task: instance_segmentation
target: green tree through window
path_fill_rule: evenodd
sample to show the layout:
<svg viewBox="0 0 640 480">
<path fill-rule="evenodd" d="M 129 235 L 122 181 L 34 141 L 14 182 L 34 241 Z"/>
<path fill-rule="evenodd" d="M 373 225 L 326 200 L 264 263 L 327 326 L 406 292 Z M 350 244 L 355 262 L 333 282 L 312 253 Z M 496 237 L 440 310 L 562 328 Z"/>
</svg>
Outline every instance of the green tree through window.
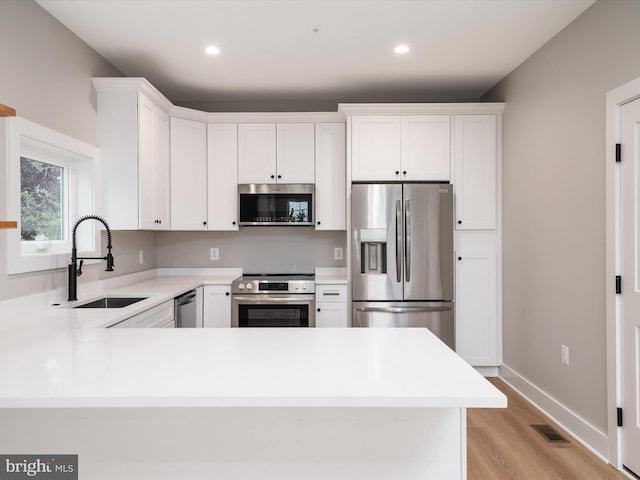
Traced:
<svg viewBox="0 0 640 480">
<path fill-rule="evenodd" d="M 64 168 L 57 165 L 50 164 L 25 157 L 21 157 L 20 173 L 21 177 L 21 239 L 25 241 L 46 239 L 51 240 L 64 240 L 63 226 L 64 180 Z"/>
</svg>

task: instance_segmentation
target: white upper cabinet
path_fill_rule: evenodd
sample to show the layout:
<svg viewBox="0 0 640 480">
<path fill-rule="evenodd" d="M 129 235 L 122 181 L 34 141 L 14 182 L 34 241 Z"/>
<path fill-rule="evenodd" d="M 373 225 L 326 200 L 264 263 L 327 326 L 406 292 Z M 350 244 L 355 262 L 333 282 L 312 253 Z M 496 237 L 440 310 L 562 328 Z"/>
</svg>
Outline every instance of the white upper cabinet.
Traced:
<svg viewBox="0 0 640 480">
<path fill-rule="evenodd" d="M 402 135 L 401 150 L 401 174 L 402 180 L 410 181 L 419 180 L 448 181 L 450 177 L 450 140 L 451 120 L 449 115 L 409 115 L 402 117 L 401 131 Z"/>
<path fill-rule="evenodd" d="M 315 127 L 315 192 L 316 230 L 346 230 L 346 180 L 345 147 L 345 123 L 317 123 Z"/>
<path fill-rule="evenodd" d="M 208 195 L 207 174 L 207 125 L 202 122 L 172 117 L 170 121 L 171 183 L 171 230 L 207 230 L 208 215 L 207 210 Z"/>
<path fill-rule="evenodd" d="M 314 123 L 279 123 L 276 128 L 277 132 L 277 150 L 276 173 L 277 183 L 306 183 L 310 184 L 314 183 L 315 175 L 315 136 Z"/>
<path fill-rule="evenodd" d="M 160 108 L 147 97 L 140 92 L 138 105 L 139 119 L 138 131 L 139 133 L 138 144 L 139 222 L 139 229 L 156 230 L 170 230 L 170 179 L 169 156 L 169 118 L 167 113 Z"/>
<path fill-rule="evenodd" d="M 401 141 L 401 116 L 354 116 L 351 120 L 352 175 L 353 181 L 372 181 L 395 180 L 400 179 Z"/>
<path fill-rule="evenodd" d="M 314 123 L 249 123 L 238 125 L 238 183 L 242 184 L 255 183 L 314 183 Z"/>
<path fill-rule="evenodd" d="M 238 183 L 244 184 L 259 183 L 276 183 L 276 124 L 263 123 L 253 124 L 238 124 Z"/>
<path fill-rule="evenodd" d="M 357 181 L 448 181 L 450 176 L 450 115 L 383 115 L 379 116 L 352 116 L 352 180 Z"/>
<path fill-rule="evenodd" d="M 101 152 L 101 213 L 114 230 L 136 230 L 140 229 L 165 230 L 170 228 L 170 179 L 169 156 L 169 111 L 171 104 L 147 82 L 140 79 L 94 78 L 94 85 L 98 94 L 98 135 Z"/>
<path fill-rule="evenodd" d="M 456 115 L 454 121 L 454 177 L 453 182 L 456 194 L 456 229 L 496 229 L 497 206 L 496 202 L 497 168 L 497 115 Z"/>
<path fill-rule="evenodd" d="M 209 193 L 208 200 L 208 230 L 231 231 L 238 230 L 237 213 L 237 197 L 238 171 L 237 167 L 238 151 L 238 124 L 220 124 L 210 123 L 207 127 L 207 139 L 208 189 Z"/>
</svg>

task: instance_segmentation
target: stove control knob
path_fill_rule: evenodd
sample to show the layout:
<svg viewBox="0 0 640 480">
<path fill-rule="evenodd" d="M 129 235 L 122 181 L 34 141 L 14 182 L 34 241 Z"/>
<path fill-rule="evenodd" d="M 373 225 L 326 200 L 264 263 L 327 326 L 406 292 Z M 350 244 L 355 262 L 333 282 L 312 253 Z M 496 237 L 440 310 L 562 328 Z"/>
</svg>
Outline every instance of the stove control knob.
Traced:
<svg viewBox="0 0 640 480">
<path fill-rule="evenodd" d="M 303 289 L 306 290 L 307 288 L 307 284 L 305 283 L 303 283 Z"/>
<path fill-rule="evenodd" d="M 247 290 L 251 290 L 252 288 L 252 284 L 250 283 L 249 282 L 246 286 Z"/>
<path fill-rule="evenodd" d="M 244 284 L 243 283 L 239 283 L 238 285 L 238 289 L 241 290 L 245 289 L 244 288 Z"/>
<path fill-rule="evenodd" d="M 300 288 L 300 284 L 298 283 L 295 288 L 297 289 L 295 290 L 299 290 Z"/>
</svg>

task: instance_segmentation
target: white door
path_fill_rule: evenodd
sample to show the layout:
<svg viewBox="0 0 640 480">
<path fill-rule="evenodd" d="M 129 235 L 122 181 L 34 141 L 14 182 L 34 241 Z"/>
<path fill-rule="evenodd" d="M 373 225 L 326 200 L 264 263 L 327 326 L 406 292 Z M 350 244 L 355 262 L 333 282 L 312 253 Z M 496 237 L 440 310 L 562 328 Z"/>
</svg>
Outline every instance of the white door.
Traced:
<svg viewBox="0 0 640 480">
<path fill-rule="evenodd" d="M 406 115 L 402 117 L 401 168 L 401 179 L 408 181 L 448 181 L 450 177 L 450 155 L 451 119 L 450 115 Z"/>
<path fill-rule="evenodd" d="M 276 144 L 277 156 L 276 169 L 277 183 L 302 183 L 313 184 L 315 175 L 314 123 L 283 123 L 277 125 L 277 139 Z"/>
<path fill-rule="evenodd" d="M 401 152 L 401 116 L 354 116 L 351 120 L 352 178 L 355 181 L 370 181 L 401 180 L 400 168 Z"/>
<path fill-rule="evenodd" d="M 276 183 L 276 124 L 270 123 L 262 124 L 238 124 L 238 183 L 242 184 L 265 183 Z"/>
<path fill-rule="evenodd" d="M 186 119 L 171 117 L 170 122 L 171 209 L 171 226 L 173 230 L 207 230 L 208 215 L 207 210 L 207 128 L 205 123 Z"/>
<path fill-rule="evenodd" d="M 623 463 L 627 468 L 640 475 L 640 420 L 639 416 L 640 406 L 638 377 L 640 372 L 640 245 L 638 237 L 640 230 L 640 99 L 622 106 L 621 138 L 622 150 L 621 179 L 621 273 L 623 281 L 622 288 L 622 388 L 623 412 L 622 457 Z"/>
<path fill-rule="evenodd" d="M 497 188 L 496 180 L 497 164 L 497 117 L 493 115 L 456 115 L 454 122 L 454 147 L 453 151 L 454 171 L 454 184 L 456 192 L 456 230 L 496 229 L 497 198 L 496 196 Z"/>
</svg>

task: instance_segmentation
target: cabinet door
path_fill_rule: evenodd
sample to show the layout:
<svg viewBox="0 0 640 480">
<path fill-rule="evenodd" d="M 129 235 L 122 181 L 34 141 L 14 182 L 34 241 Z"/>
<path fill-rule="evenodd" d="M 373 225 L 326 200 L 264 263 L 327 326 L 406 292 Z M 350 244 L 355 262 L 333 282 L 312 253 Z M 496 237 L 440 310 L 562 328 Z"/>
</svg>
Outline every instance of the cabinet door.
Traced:
<svg viewBox="0 0 640 480">
<path fill-rule="evenodd" d="M 457 353 L 469 363 L 475 366 L 498 366 L 497 337 L 497 301 L 496 250 L 487 248 L 467 249 L 456 251 L 456 304 L 455 308 L 456 336 L 455 344 Z"/>
<path fill-rule="evenodd" d="M 345 125 L 341 123 L 320 123 L 315 125 L 315 166 L 316 172 L 315 190 L 316 230 L 346 230 L 346 175 L 345 152 Z"/>
<path fill-rule="evenodd" d="M 281 124 L 277 124 L 277 156 L 276 175 L 277 183 L 306 183 L 313 184 L 315 176 L 315 132 L 313 123 L 285 123 Z"/>
<path fill-rule="evenodd" d="M 238 183 L 242 184 L 261 183 L 276 183 L 276 124 L 238 124 Z"/>
<path fill-rule="evenodd" d="M 402 180 L 413 181 L 448 181 L 450 177 L 450 122 L 450 115 L 409 115 L 402 117 L 401 175 Z"/>
<path fill-rule="evenodd" d="M 318 303 L 316 306 L 316 328 L 343 328 L 347 327 L 347 308 L 346 303 Z"/>
<path fill-rule="evenodd" d="M 370 181 L 401 180 L 401 175 L 400 163 L 401 159 L 401 116 L 353 116 L 351 120 L 351 127 L 352 181 Z"/>
<path fill-rule="evenodd" d="M 169 193 L 170 189 L 169 164 L 169 116 L 145 96 L 139 93 L 138 116 L 138 139 L 139 225 L 141 229 L 166 230 L 170 229 L 170 212 Z"/>
<path fill-rule="evenodd" d="M 457 229 L 496 229 L 496 219 L 497 129 L 496 115 L 456 115 L 454 122 L 454 186 L 456 193 L 456 203 Z"/>
<path fill-rule="evenodd" d="M 207 230 L 207 128 L 205 123 L 178 118 L 170 118 L 170 126 L 171 200 L 171 230 Z"/>
<path fill-rule="evenodd" d="M 207 124 L 207 153 L 208 175 L 208 230 L 226 231 L 238 231 L 237 212 L 237 192 L 238 176 L 237 172 L 238 150 L 238 124 Z"/>
<path fill-rule="evenodd" d="M 204 285 L 204 291 L 203 314 L 203 328 L 218 328 L 231 327 L 231 285 Z"/>
</svg>

